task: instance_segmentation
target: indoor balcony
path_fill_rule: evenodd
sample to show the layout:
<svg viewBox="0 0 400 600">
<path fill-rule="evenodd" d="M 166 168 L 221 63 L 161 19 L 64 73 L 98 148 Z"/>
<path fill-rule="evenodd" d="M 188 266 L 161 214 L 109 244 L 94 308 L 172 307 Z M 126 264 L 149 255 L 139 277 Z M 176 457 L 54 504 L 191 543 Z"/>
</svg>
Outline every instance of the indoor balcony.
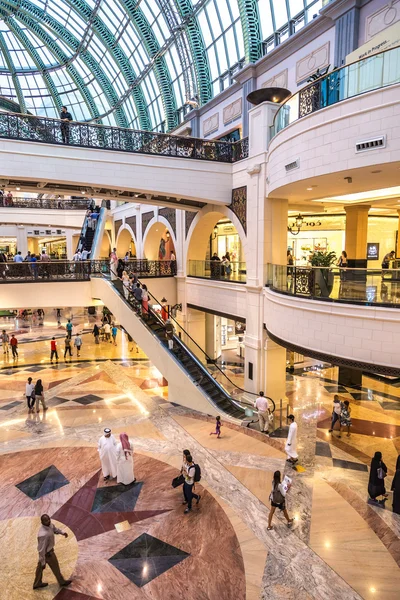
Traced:
<svg viewBox="0 0 400 600">
<path fill-rule="evenodd" d="M 300 90 L 279 107 L 276 113 L 271 133 L 272 137 L 268 147 L 268 193 L 270 197 L 289 198 L 289 203 L 328 197 L 334 188 L 337 195 L 387 187 L 398 184 L 398 172 L 391 163 L 398 163 L 400 152 L 400 130 L 395 126 L 400 112 L 399 94 L 400 72 L 400 47 L 396 47 L 334 70 Z M 372 178 L 368 167 L 380 165 L 382 170 L 374 169 Z"/>
<path fill-rule="evenodd" d="M 302 267 L 270 265 L 267 286 L 264 292 L 264 306 L 265 324 L 268 334 L 273 340 L 290 349 L 318 359 L 349 367 L 391 376 L 399 376 L 400 326 L 400 269 L 392 268 L 381 270 L 374 269 Z"/>
</svg>

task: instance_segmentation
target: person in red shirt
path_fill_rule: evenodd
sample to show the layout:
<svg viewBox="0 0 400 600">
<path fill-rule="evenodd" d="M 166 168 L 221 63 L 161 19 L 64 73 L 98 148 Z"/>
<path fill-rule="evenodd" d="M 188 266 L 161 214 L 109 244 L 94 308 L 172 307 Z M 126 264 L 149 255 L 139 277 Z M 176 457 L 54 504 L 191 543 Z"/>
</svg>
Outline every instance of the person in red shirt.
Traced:
<svg viewBox="0 0 400 600">
<path fill-rule="evenodd" d="M 56 361 L 58 364 L 58 360 L 57 343 L 54 336 L 51 341 L 51 352 L 50 361 L 52 365 L 53 363 L 53 358 L 55 355 Z"/>
<path fill-rule="evenodd" d="M 18 341 L 13 333 L 11 336 L 10 343 L 12 351 L 13 359 L 18 358 L 18 353 L 17 349 L 18 345 Z"/>
</svg>

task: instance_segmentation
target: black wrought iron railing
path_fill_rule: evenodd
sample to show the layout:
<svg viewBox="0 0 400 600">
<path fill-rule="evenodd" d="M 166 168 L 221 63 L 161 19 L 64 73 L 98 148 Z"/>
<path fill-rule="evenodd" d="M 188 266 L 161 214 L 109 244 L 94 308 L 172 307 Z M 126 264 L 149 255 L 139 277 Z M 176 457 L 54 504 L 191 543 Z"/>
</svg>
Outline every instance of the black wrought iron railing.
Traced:
<svg viewBox="0 0 400 600">
<path fill-rule="evenodd" d="M 0 207 L 17 208 L 24 208 L 33 210 L 36 209 L 47 209 L 70 210 L 87 210 L 92 200 L 84 199 L 65 199 L 49 198 L 43 199 L 18 197 L 8 198 L 6 195 L 2 197 L 0 195 Z"/>
<path fill-rule="evenodd" d="M 37 282 L 50 279 L 60 281 L 89 280 L 91 276 L 95 276 L 109 274 L 110 266 L 109 259 L 92 260 L 82 261 L 52 260 L 49 262 L 41 262 L 39 254 L 36 262 L 16 262 L 12 261 L 0 262 L 0 283 Z M 125 264 L 125 269 L 128 274 L 135 274 L 142 279 L 156 277 L 172 277 L 175 273 L 175 265 L 169 261 L 132 260 Z"/>
<path fill-rule="evenodd" d="M 144 154 L 168 156 L 229 163 L 235 162 L 248 156 L 248 143 L 244 140 L 234 143 L 216 140 L 207 140 L 196 138 L 184 137 L 156 132 L 142 131 L 88 123 L 81 123 L 73 121 L 67 122 L 61 120 L 14 113 L 0 112 L 0 138 L 21 140 L 52 144 L 57 144 Z"/>
<path fill-rule="evenodd" d="M 280 131 L 296 121 L 323 108 L 330 106 L 347 99 L 388 86 L 400 83 L 400 71 L 399 67 L 400 55 L 400 46 L 396 46 L 336 69 L 314 81 L 292 95 L 281 105 L 274 118 L 272 129 L 272 135 L 276 135 Z"/>
<path fill-rule="evenodd" d="M 167 277 L 176 275 L 176 262 L 165 260 L 157 261 L 142 259 L 131 259 L 128 261 L 124 261 L 124 270 L 129 274 L 135 273 L 139 278 L 154 277 Z M 91 261 L 92 265 L 92 274 L 101 274 L 108 273 L 110 263 L 108 259 L 103 259 L 99 260 L 95 260 Z"/>
<path fill-rule="evenodd" d="M 90 281 L 91 265 L 90 261 L 71 262 L 71 261 L 56 260 L 49 262 L 43 262 L 39 260 L 36 262 L 23 262 L 19 263 L 13 262 L 0 262 L 0 283 L 13 283 L 53 281 Z"/>
</svg>

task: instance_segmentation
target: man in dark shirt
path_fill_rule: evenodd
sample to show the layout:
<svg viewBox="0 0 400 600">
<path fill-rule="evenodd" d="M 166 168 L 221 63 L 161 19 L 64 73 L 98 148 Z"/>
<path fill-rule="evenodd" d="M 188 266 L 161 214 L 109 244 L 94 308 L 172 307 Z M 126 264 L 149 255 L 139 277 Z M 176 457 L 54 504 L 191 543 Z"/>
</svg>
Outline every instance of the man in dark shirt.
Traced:
<svg viewBox="0 0 400 600">
<path fill-rule="evenodd" d="M 69 142 L 69 122 L 72 121 L 72 117 L 70 113 L 68 111 L 66 106 L 63 106 L 61 110 L 60 117 L 61 121 L 61 129 L 62 139 L 64 144 L 68 144 Z"/>
</svg>

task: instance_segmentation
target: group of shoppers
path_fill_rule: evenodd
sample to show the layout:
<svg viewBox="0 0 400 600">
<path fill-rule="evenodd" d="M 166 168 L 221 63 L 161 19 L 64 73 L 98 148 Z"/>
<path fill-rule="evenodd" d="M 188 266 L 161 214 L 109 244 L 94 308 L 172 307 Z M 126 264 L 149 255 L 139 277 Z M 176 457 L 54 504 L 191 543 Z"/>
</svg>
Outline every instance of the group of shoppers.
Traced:
<svg viewBox="0 0 400 600">
<path fill-rule="evenodd" d="M 387 477 L 388 469 L 383 460 L 381 451 L 376 451 L 371 461 L 368 488 L 369 500 L 383 506 L 388 497 L 385 486 L 385 478 Z M 393 493 L 393 500 L 392 504 L 393 512 L 400 514 L 400 454 L 397 459 L 395 473 L 392 481 L 391 490 Z M 377 499 L 381 496 L 381 500 Z"/>
<path fill-rule="evenodd" d="M 342 431 L 345 427 L 347 430 L 347 437 L 350 437 L 350 427 L 352 426 L 351 415 L 351 409 L 349 401 L 345 400 L 342 402 L 337 394 L 334 395 L 331 426 L 329 430 L 329 434 L 333 432 L 336 423 L 339 422 L 339 432 L 338 437 L 341 438 Z"/>
<path fill-rule="evenodd" d="M 14 360 L 18 360 L 18 341 L 14 333 L 10 336 L 3 328 L 1 338 L 3 350 L 3 354 L 6 355 L 7 360 L 9 356 L 9 350 L 11 346 L 12 356 Z"/>
<path fill-rule="evenodd" d="M 221 259 L 216 252 L 215 252 L 211 258 L 210 266 L 211 268 L 211 277 L 217 279 L 221 277 L 229 278 L 232 272 L 231 261 L 230 255 L 228 251 Z"/>
</svg>

